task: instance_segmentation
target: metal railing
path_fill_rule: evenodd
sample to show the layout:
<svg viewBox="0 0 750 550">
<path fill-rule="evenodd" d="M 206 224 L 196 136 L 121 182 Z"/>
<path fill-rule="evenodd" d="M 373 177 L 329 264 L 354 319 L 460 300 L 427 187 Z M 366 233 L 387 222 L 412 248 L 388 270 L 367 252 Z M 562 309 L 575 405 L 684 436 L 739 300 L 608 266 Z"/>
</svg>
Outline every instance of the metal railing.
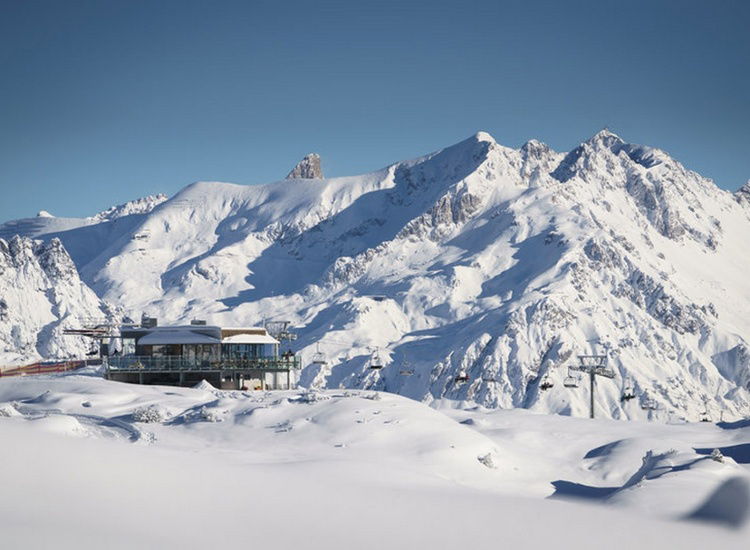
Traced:
<svg viewBox="0 0 750 550">
<path fill-rule="evenodd" d="M 144 356 L 127 355 L 123 356 L 111 356 L 105 359 L 106 368 L 111 371 L 197 371 L 246 370 L 250 369 L 269 370 L 287 370 L 300 368 L 300 358 L 295 356 L 262 357 L 242 359 L 228 358 L 219 358 L 206 360 L 179 356 Z"/>
</svg>

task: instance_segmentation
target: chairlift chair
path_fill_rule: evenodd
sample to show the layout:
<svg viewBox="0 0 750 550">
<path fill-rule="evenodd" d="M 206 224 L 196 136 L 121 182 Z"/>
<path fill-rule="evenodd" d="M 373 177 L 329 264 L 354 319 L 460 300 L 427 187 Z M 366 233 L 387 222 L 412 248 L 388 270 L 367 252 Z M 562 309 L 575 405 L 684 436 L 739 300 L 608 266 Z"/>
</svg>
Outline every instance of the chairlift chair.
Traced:
<svg viewBox="0 0 750 550">
<path fill-rule="evenodd" d="M 649 410 L 653 411 L 658 409 L 658 405 L 655 400 L 649 398 L 642 402 L 641 407 L 644 410 Z"/>
<path fill-rule="evenodd" d="M 383 368 L 383 364 L 378 351 L 377 348 L 371 357 L 369 368 L 373 370 L 378 370 Z"/>
<path fill-rule="evenodd" d="M 414 370 L 411 364 L 408 359 L 404 358 L 401 369 L 398 373 L 402 376 L 411 376 L 414 374 Z"/>
<path fill-rule="evenodd" d="M 412 365 L 405 353 L 402 360 L 402 364 L 399 373 L 402 376 L 411 376 L 415 373 Z"/>
<path fill-rule="evenodd" d="M 312 361 L 313 364 L 318 365 L 325 365 L 327 362 L 325 354 L 320 351 L 319 344 L 317 344 L 316 347 L 316 352 L 313 356 Z"/>
<path fill-rule="evenodd" d="M 542 378 L 540 385 L 540 389 L 545 391 L 554 387 L 554 384 L 549 376 L 550 375 L 545 374 Z"/>
<path fill-rule="evenodd" d="M 569 388 L 575 388 L 579 387 L 580 380 L 580 376 L 574 375 L 569 368 L 567 376 L 563 379 L 563 386 Z"/>
<path fill-rule="evenodd" d="M 469 377 L 467 372 L 461 369 L 455 379 L 456 384 L 457 383 L 463 383 L 468 381 Z"/>
<path fill-rule="evenodd" d="M 623 390 L 622 396 L 621 397 L 621 401 L 626 402 L 636 397 L 634 389 L 632 385 L 627 385 Z"/>
</svg>

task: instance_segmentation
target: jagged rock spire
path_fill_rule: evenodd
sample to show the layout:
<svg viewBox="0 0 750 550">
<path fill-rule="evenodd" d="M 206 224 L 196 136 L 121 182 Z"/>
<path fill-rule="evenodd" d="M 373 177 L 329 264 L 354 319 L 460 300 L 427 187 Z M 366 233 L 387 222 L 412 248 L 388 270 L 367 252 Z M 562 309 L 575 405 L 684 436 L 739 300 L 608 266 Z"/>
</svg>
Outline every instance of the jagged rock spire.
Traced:
<svg viewBox="0 0 750 550">
<path fill-rule="evenodd" d="M 286 177 L 286 179 L 323 179 L 323 175 L 319 155 L 315 153 L 310 153 L 303 158 Z"/>
</svg>

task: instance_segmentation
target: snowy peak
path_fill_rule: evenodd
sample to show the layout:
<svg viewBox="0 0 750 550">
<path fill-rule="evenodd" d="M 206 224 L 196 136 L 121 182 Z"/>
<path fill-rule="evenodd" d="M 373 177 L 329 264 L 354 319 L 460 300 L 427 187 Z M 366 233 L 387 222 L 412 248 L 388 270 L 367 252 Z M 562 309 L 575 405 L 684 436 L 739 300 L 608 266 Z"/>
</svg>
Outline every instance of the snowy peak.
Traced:
<svg viewBox="0 0 750 550">
<path fill-rule="evenodd" d="M 576 176 L 585 175 L 585 172 L 591 170 L 597 163 L 591 159 L 602 154 L 607 155 L 612 153 L 617 154 L 626 144 L 620 137 L 605 128 L 597 133 L 589 139 L 585 141 L 566 155 L 552 173 L 552 177 L 563 183 L 567 182 Z"/>
<path fill-rule="evenodd" d="M 286 179 L 322 179 L 324 178 L 321 166 L 321 161 L 320 156 L 316 153 L 310 153 L 303 158 L 290 172 L 286 177 Z"/>
<path fill-rule="evenodd" d="M 596 149 L 606 149 L 613 150 L 625 144 L 624 140 L 620 136 L 610 131 L 607 127 L 597 132 L 597 133 L 584 143 L 587 144 Z"/>
<path fill-rule="evenodd" d="M 547 144 L 534 139 L 526 142 L 519 150 L 522 160 L 521 173 L 521 177 L 528 182 L 528 185 L 533 187 L 542 184 L 552 184 L 557 182 L 551 181 L 549 175 L 560 161 L 561 155 L 552 150 Z"/>
<path fill-rule="evenodd" d="M 575 177 L 588 181 L 592 179 L 617 179 L 613 173 L 619 163 L 621 170 L 628 171 L 636 165 L 647 170 L 663 164 L 671 166 L 681 172 L 686 172 L 683 167 L 662 150 L 647 146 L 625 142 L 622 138 L 608 130 L 604 129 L 593 136 L 568 153 L 551 173 L 552 177 L 563 183 L 567 182 Z"/>
<path fill-rule="evenodd" d="M 487 132 L 483 131 L 478 131 L 473 137 L 474 140 L 478 142 L 485 142 L 495 144 L 496 142 L 493 136 Z"/>
<path fill-rule="evenodd" d="M 103 221 L 111 221 L 126 216 L 134 214 L 145 214 L 151 212 L 154 208 L 169 199 L 165 194 L 161 194 L 151 195 L 124 203 L 119 205 L 113 206 L 92 216 L 91 219 L 98 222 Z"/>
</svg>

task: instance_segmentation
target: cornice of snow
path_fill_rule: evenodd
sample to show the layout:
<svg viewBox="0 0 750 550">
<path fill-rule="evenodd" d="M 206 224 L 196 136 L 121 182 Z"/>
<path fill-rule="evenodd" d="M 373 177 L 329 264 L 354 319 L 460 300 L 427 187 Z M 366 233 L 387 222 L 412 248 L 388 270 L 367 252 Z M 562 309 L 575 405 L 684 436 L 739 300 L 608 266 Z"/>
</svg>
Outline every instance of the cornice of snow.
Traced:
<svg viewBox="0 0 750 550">
<path fill-rule="evenodd" d="M 493 136 L 489 133 L 484 131 L 478 131 L 473 137 L 473 139 L 479 142 L 486 142 L 494 144 L 497 143 Z"/>
</svg>

